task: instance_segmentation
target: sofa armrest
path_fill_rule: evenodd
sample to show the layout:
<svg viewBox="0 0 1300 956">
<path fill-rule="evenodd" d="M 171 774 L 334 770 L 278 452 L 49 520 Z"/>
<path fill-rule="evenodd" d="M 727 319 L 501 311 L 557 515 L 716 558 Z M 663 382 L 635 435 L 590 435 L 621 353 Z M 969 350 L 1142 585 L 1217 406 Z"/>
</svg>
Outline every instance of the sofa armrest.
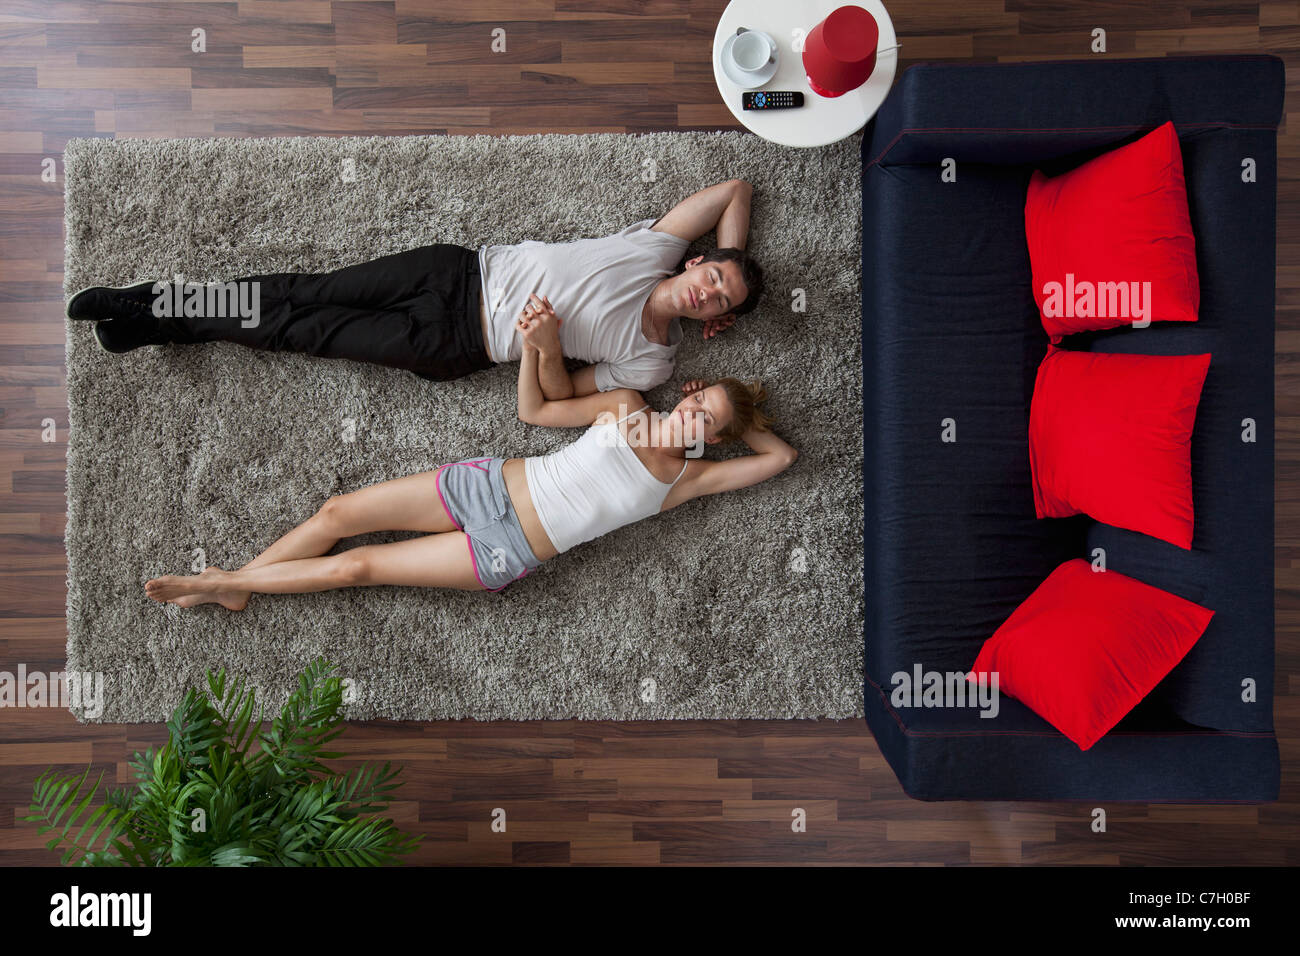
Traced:
<svg viewBox="0 0 1300 956">
<path fill-rule="evenodd" d="M 1004 164 L 1040 163 L 1091 148 L 1106 147 L 1171 119 L 1179 129 L 1220 126 L 1276 129 L 1281 117 L 1285 78 L 1283 61 L 1269 54 L 1116 60 L 1104 58 L 1012 64 L 919 64 L 908 68 L 862 138 L 863 166 L 934 163 L 950 157 L 960 162 Z"/>
</svg>

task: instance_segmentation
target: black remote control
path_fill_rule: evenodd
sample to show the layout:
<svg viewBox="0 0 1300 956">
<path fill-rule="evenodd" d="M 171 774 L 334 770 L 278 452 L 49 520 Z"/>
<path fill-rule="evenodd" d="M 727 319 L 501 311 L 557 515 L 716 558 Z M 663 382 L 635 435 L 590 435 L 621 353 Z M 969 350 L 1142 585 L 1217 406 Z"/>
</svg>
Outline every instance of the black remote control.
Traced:
<svg viewBox="0 0 1300 956">
<path fill-rule="evenodd" d="M 775 91 L 767 92 L 745 92 L 742 96 L 742 106 L 744 110 L 770 110 L 803 107 L 804 101 L 803 92 Z"/>
</svg>

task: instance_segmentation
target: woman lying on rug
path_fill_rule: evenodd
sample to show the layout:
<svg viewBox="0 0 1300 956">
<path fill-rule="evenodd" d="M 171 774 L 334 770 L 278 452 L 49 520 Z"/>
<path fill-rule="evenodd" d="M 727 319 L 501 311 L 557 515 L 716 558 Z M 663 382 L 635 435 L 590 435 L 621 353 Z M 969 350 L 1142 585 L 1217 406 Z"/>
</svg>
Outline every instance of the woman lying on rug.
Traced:
<svg viewBox="0 0 1300 956">
<path fill-rule="evenodd" d="M 500 591 L 561 551 L 698 497 L 756 484 L 790 467 L 797 451 L 766 428 L 771 421 L 757 406 L 767 398 L 764 388 L 725 377 L 710 385 L 698 380 L 684 385 L 685 398 L 669 413 L 650 412 L 640 393 L 623 388 L 557 401 L 545 401 L 538 382 L 539 349 L 554 341 L 560 322 L 547 300 L 534 297 L 517 323 L 525 341 L 518 382 L 518 417 L 528 423 L 560 427 L 590 426 L 577 440 L 549 455 L 507 459 L 487 457 L 444 464 L 435 470 L 384 482 L 329 499 L 319 511 L 236 572 L 211 567 L 197 576 L 161 576 L 145 583 L 148 597 L 186 607 L 211 601 L 241 611 L 252 593 L 299 593 L 368 585 L 396 585 Z M 423 537 L 324 555 L 343 537 L 391 529 L 430 532 Z M 756 453 L 718 462 L 687 456 L 688 448 L 740 438 Z"/>
</svg>

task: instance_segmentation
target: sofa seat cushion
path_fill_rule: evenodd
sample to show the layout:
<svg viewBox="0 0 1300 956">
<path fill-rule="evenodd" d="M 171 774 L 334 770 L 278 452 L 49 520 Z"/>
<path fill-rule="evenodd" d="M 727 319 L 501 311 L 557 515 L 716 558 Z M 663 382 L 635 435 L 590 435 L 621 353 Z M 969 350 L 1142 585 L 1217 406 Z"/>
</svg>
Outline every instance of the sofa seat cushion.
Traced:
<svg viewBox="0 0 1300 956">
<path fill-rule="evenodd" d="M 940 183 L 938 166 L 871 168 L 863 175 L 888 180 L 888 188 L 865 190 L 863 264 L 865 389 L 874 414 L 864 425 L 867 604 L 866 670 L 876 679 L 913 668 L 968 669 L 980 646 L 1059 563 L 1081 554 L 1087 518 L 1040 521 L 1035 516 L 1028 450 L 1029 411 L 1035 373 L 1048 347 L 1030 287 L 1030 268 L 1024 234 L 1023 201 L 1030 169 L 962 164 L 955 183 Z"/>
</svg>

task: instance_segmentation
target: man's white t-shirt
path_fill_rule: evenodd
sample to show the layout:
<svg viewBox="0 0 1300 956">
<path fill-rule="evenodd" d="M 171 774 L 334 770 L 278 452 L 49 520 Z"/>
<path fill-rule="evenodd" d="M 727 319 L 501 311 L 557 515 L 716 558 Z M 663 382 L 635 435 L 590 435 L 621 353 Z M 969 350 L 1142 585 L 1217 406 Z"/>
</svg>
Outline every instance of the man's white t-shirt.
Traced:
<svg viewBox="0 0 1300 956">
<path fill-rule="evenodd" d="M 609 236 L 553 244 L 530 240 L 514 245 L 484 245 L 479 250 L 482 301 L 488 306 L 488 355 L 494 362 L 519 361 L 524 343 L 515 325 L 532 293 L 547 296 L 561 322 L 558 333 L 564 356 L 595 363 L 595 383 L 600 392 L 625 387 L 646 391 L 672 376 L 675 352 L 683 337 L 679 317 L 669 324 L 667 346 L 649 341 L 642 332 L 642 310 L 654 287 L 678 267 L 690 242 L 669 233 L 650 230 L 657 219 L 645 219 Z"/>
</svg>

